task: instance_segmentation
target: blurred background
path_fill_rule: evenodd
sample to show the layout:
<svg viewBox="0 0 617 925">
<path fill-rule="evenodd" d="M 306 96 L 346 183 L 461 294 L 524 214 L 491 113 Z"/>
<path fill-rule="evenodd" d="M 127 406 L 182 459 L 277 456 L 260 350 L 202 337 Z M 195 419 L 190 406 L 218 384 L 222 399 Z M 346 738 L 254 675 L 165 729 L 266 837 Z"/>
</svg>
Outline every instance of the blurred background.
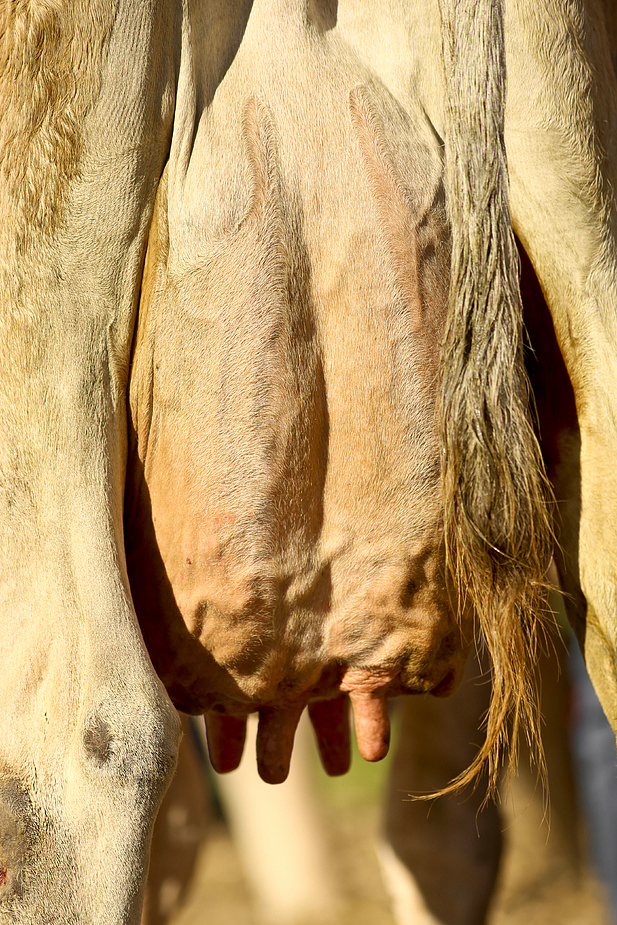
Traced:
<svg viewBox="0 0 617 925">
<path fill-rule="evenodd" d="M 445 741 L 447 750 L 458 735 L 467 746 L 471 734 L 465 727 L 464 693 L 442 701 L 427 696 L 393 701 L 393 743 L 387 760 L 371 766 L 355 753 L 349 775 L 330 779 L 323 773 L 308 721 L 300 724 L 289 780 L 276 788 L 259 781 L 253 749 L 256 723 L 252 723 L 241 768 L 221 777 L 208 769 L 202 720 L 184 718 L 185 736 L 176 780 L 163 804 L 155 832 L 143 925 L 414 925 L 469 925 L 483 921 L 481 894 L 492 893 L 487 920 L 492 925 L 602 925 L 612 923 L 609 900 L 610 879 L 617 880 L 617 864 L 604 835 L 584 808 L 590 792 L 614 847 L 617 843 L 617 763 L 613 736 L 599 713 L 579 654 L 573 666 L 561 641 L 546 657 L 541 671 L 546 753 L 549 767 L 550 806 L 529 766 L 523 745 L 518 775 L 502 791 L 498 807 L 482 810 L 482 789 L 426 803 L 410 802 L 408 794 L 446 782 L 452 769 L 441 765 L 437 777 L 426 776 L 437 746 Z M 488 694 L 485 682 L 474 682 L 472 724 Z M 497 867 L 501 839 L 503 847 L 494 890 L 487 888 Z"/>
</svg>

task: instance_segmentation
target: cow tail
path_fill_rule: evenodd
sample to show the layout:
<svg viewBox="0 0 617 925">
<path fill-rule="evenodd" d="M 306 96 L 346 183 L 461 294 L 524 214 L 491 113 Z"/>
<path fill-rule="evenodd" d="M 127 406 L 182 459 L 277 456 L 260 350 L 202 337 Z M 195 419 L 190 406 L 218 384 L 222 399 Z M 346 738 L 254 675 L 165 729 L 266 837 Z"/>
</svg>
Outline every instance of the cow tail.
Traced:
<svg viewBox="0 0 617 925">
<path fill-rule="evenodd" d="M 550 511 L 550 490 L 529 413 L 530 389 L 524 366 L 522 306 L 519 281 L 519 260 L 509 212 L 507 163 L 504 141 L 505 68 L 503 0 L 440 0 L 447 107 L 445 142 L 446 180 L 453 239 L 452 272 L 448 320 L 442 349 L 440 410 L 443 442 L 442 476 L 446 546 L 449 570 L 459 593 L 460 607 L 471 607 L 491 661 L 493 693 L 486 719 L 486 741 L 473 764 L 455 783 L 455 787 L 476 779 L 488 763 L 489 792 L 494 793 L 505 753 L 509 772 L 516 766 L 518 736 L 524 729 L 542 774 L 544 766 L 539 730 L 539 711 L 534 664 L 547 591 L 546 574 L 553 541 Z"/>
</svg>

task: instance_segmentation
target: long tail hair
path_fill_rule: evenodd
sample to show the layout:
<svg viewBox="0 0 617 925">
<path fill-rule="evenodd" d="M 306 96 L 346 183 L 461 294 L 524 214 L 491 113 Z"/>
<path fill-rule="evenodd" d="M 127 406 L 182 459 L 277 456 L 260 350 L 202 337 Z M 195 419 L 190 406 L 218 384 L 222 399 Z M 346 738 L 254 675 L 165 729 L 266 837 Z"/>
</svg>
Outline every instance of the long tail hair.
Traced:
<svg viewBox="0 0 617 925">
<path fill-rule="evenodd" d="M 488 761 L 489 791 L 495 791 L 503 753 L 512 737 L 507 769 L 515 767 L 517 734 L 524 728 L 541 770 L 543 765 L 534 663 L 553 536 L 550 513 L 550 489 L 529 414 L 530 392 L 523 360 L 523 328 L 518 255 L 509 213 L 507 163 L 504 141 L 505 69 L 503 0 L 440 0 L 447 106 L 445 147 L 447 189 L 453 236 L 452 274 L 449 313 L 441 361 L 442 468 L 446 543 L 449 567 L 464 605 L 472 606 L 492 664 L 492 697 L 486 720 L 486 740 L 473 765 L 454 783 L 457 787 L 475 779 Z"/>
</svg>

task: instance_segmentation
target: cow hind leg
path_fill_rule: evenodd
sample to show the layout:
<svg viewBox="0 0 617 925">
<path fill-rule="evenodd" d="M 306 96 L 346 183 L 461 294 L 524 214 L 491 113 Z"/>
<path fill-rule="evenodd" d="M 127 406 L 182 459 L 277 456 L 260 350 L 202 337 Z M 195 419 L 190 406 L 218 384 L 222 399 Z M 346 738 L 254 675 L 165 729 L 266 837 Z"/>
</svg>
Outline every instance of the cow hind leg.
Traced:
<svg viewBox="0 0 617 925">
<path fill-rule="evenodd" d="M 617 484 L 613 473 L 617 448 L 617 403 L 614 383 L 617 364 L 616 284 L 617 242 L 616 158 L 617 144 L 617 88 L 606 12 L 599 1 L 585 3 L 585 15 L 570 16 L 567 5 L 519 1 L 507 7 L 511 54 L 508 60 L 508 104 L 505 129 L 510 181 L 512 223 L 531 261 L 546 298 L 575 399 L 577 427 L 562 436 L 556 468 L 551 476 L 560 510 L 560 545 L 556 557 L 570 618 L 582 645 L 590 674 L 613 728 L 617 730 Z M 554 407 L 560 414 L 560 387 L 553 383 Z"/>
<path fill-rule="evenodd" d="M 486 786 L 479 785 L 471 791 L 441 797 L 428 803 L 411 799 L 410 795 L 428 794 L 442 788 L 470 764 L 483 738 L 479 728 L 490 699 L 490 686 L 487 677 L 481 678 L 477 659 L 471 658 L 463 684 L 453 697 L 443 700 L 430 697 L 406 698 L 396 703 L 399 714 L 398 746 L 393 761 L 388 791 L 385 818 L 385 843 L 379 852 L 382 868 L 394 902 L 399 925 L 478 925 L 484 921 L 495 886 L 501 853 L 501 830 L 499 809 L 492 801 L 485 805 Z"/>
<path fill-rule="evenodd" d="M 207 836 L 210 811 L 208 788 L 202 761 L 187 716 L 182 716 L 183 738 L 180 745 L 176 773 L 164 798 L 154 828 L 149 869 L 141 925 L 166 925 L 180 908 L 190 887 L 196 868 L 200 848 Z"/>
</svg>

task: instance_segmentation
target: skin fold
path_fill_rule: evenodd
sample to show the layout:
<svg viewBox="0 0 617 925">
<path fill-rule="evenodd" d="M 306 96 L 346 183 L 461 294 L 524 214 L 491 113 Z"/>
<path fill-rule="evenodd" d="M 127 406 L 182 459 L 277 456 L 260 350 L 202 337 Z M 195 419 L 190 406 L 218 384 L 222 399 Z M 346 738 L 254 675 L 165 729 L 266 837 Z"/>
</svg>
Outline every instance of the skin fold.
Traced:
<svg viewBox="0 0 617 925">
<path fill-rule="evenodd" d="M 384 757 L 389 743 L 388 695 L 455 687 L 469 642 L 470 626 L 461 627 L 445 575 L 435 398 L 437 361 L 448 299 L 450 245 L 438 145 L 421 110 L 405 111 L 380 82 L 325 30 L 307 27 L 299 12 L 288 15 L 267 55 L 255 54 L 271 31 L 275 5 L 255 3 L 240 47 L 209 108 L 197 112 L 187 138 L 178 139 L 158 192 L 145 267 L 130 383 L 132 434 L 125 522 L 127 562 L 135 607 L 153 663 L 178 709 L 206 713 L 212 760 L 222 770 L 235 766 L 241 753 L 243 715 L 259 711 L 258 767 L 266 780 L 285 779 L 299 715 L 309 702 L 341 703 L 331 721 L 324 709 L 311 712 L 327 767 L 343 771 L 347 745 L 337 745 L 343 720 L 341 693 L 350 697 L 360 751 L 369 761 Z M 299 76 L 291 97 L 282 78 L 293 62 Z"/>
</svg>

